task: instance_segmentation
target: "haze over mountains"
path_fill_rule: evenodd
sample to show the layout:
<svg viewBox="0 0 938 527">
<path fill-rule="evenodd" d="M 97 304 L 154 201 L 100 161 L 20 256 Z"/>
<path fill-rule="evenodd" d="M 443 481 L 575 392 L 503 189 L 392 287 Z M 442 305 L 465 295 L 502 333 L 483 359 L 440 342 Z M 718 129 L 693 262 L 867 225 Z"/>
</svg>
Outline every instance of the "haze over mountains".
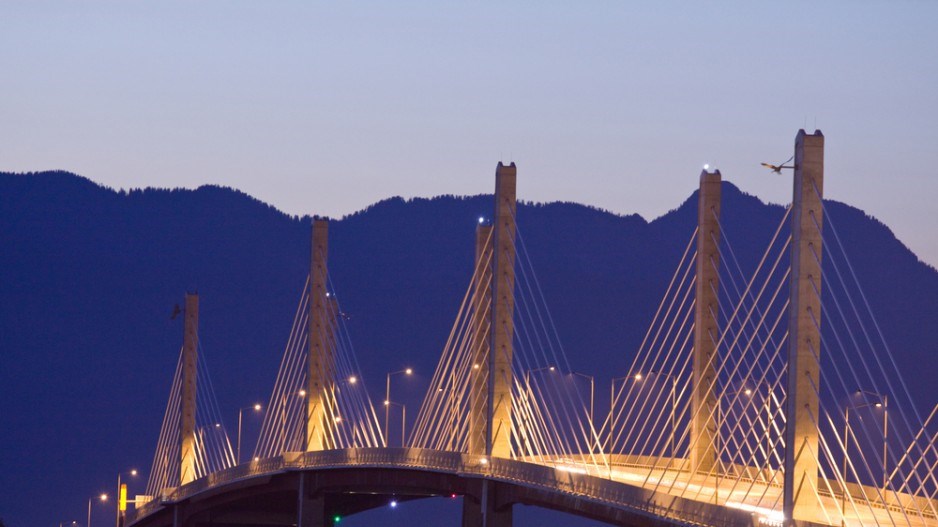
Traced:
<svg viewBox="0 0 938 527">
<path fill-rule="evenodd" d="M 0 391 L 3 432 L 0 441 L 0 511 L 9 525 L 50 524 L 64 519 L 36 512 L 35 504 L 54 496 L 56 501 L 80 503 L 100 489 L 88 485 L 113 486 L 114 472 L 132 466 L 148 470 L 181 340 L 181 320 L 170 321 L 171 310 L 187 290 L 201 295 L 201 341 L 220 404 L 232 430 L 239 408 L 268 398 L 309 265 L 309 218 L 291 217 L 236 190 L 209 186 L 190 190 L 138 190 L 119 193 L 67 172 L 46 172 L 26 175 L 0 173 Z M 330 224 L 330 270 L 372 398 L 379 401 L 385 373 L 413 365 L 417 377 L 394 386 L 415 412 L 470 280 L 477 217 L 491 215 L 492 196 L 446 197 L 427 199 L 388 199 Z M 674 210 L 650 222 L 638 216 L 620 216 L 572 203 L 519 204 L 519 227 L 573 370 L 597 375 L 597 391 L 604 394 L 611 377 L 624 375 L 697 221 L 695 193 Z M 938 271 L 918 260 L 884 225 L 847 205 L 829 201 L 827 211 L 838 230 L 914 398 L 929 409 L 938 397 L 932 374 L 920 366 L 933 362 L 938 341 Z M 744 269 L 753 270 L 785 209 L 765 204 L 724 182 L 722 222 Z M 7 474 L 37 473 L 36 481 L 12 481 Z M 247 422 L 244 435 L 256 434 L 256 423 Z M 524 196 L 524 173 L 520 174 L 519 195 Z"/>
</svg>

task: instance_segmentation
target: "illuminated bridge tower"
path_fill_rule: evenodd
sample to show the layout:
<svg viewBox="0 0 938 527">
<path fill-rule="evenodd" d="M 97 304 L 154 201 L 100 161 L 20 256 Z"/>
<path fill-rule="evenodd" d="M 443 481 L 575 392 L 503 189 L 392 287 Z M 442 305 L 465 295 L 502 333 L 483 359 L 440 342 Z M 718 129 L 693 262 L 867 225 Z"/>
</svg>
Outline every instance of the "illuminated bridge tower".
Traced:
<svg viewBox="0 0 938 527">
<path fill-rule="evenodd" d="M 198 294 L 187 293 L 185 297 L 183 354 L 181 409 L 181 439 L 180 443 L 181 449 L 180 486 L 196 480 L 196 436 L 197 380 L 199 299 Z"/>
<path fill-rule="evenodd" d="M 481 284 L 476 292 L 476 314 L 490 312 L 490 317 L 477 316 L 476 357 L 484 357 L 476 371 L 479 380 L 472 383 L 470 393 L 470 405 L 474 407 L 478 401 L 485 401 L 485 410 L 475 417 L 470 413 L 469 449 L 471 454 L 493 458 L 511 458 L 512 397 L 511 390 L 512 382 L 514 287 L 516 191 L 517 170 L 514 162 L 507 166 L 499 163 L 496 170 L 495 209 L 492 227 L 480 226 L 477 231 L 476 244 L 476 263 L 483 266 L 486 260 L 491 259 L 490 270 L 480 272 Z M 476 491 L 465 495 L 463 507 L 463 527 L 509 527 L 512 523 L 512 503 L 504 499 L 497 483 L 482 479 Z M 491 283 L 489 291 L 481 291 L 487 281 Z M 489 344 L 483 340 L 487 334 L 490 339 Z"/>
<path fill-rule="evenodd" d="M 308 329 L 308 376 L 306 390 L 307 397 L 306 446 L 307 451 L 316 451 L 334 448 L 330 423 L 332 387 L 334 383 L 334 304 L 327 294 L 328 220 L 316 219 L 313 221 L 309 286 Z"/>
<path fill-rule="evenodd" d="M 709 172 L 705 169 L 700 176 L 697 243 L 695 322 L 692 373 L 691 433 L 689 451 L 691 471 L 709 473 L 717 462 L 716 436 L 719 432 L 716 416 L 718 402 L 716 388 L 717 343 L 719 339 L 719 272 L 720 258 L 718 249 L 720 237 L 721 177 L 720 171 Z"/>
<path fill-rule="evenodd" d="M 784 514 L 787 522 L 794 520 L 815 520 L 819 514 L 815 491 L 818 487 L 818 422 L 819 358 L 821 354 L 820 328 L 821 320 L 821 278 L 823 213 L 824 137 L 818 129 L 811 135 L 800 129 L 795 142 L 794 173 L 791 230 L 791 276 L 790 283 L 788 381 L 785 438 Z"/>
</svg>

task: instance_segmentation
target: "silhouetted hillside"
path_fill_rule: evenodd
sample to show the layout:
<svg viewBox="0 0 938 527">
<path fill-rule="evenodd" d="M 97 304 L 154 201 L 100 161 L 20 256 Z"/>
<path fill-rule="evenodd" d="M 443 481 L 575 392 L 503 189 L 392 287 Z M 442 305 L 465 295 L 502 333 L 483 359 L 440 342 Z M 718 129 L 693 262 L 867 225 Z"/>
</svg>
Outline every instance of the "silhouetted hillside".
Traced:
<svg viewBox="0 0 938 527">
<path fill-rule="evenodd" d="M 148 470 L 181 340 L 182 326 L 168 317 L 187 289 L 201 294 L 201 340 L 221 406 L 232 429 L 239 408 L 268 397 L 308 267 L 310 218 L 293 218 L 240 192 L 226 189 L 112 191 L 67 172 L 47 172 L 27 175 L 0 174 L 0 393 L 3 434 L 0 440 L 0 510 L 8 520 L 20 517 L 39 500 L 54 496 L 80 501 L 100 489 L 87 487 L 98 481 L 109 490 L 116 470 L 132 466 Z M 476 218 L 491 214 L 491 196 L 390 199 L 330 224 L 330 269 L 371 394 L 379 399 L 385 373 L 412 364 L 419 376 L 394 386 L 415 412 L 469 281 L 473 261 Z M 637 215 L 621 216 L 572 203 L 520 204 L 519 226 L 573 369 L 597 375 L 597 394 L 604 394 L 610 377 L 624 375 L 696 223 L 696 194 L 676 209 L 649 223 Z M 847 249 L 872 306 L 916 397 L 930 407 L 937 393 L 919 365 L 930 363 L 938 336 L 938 271 L 920 262 L 884 225 L 847 205 L 830 202 L 827 211 Z M 744 269 L 753 269 L 784 211 L 724 184 L 723 223 Z M 10 481 L 7 475 L 28 472 L 46 475 L 33 482 Z M 256 423 L 247 422 L 244 435 L 256 434 Z"/>
</svg>

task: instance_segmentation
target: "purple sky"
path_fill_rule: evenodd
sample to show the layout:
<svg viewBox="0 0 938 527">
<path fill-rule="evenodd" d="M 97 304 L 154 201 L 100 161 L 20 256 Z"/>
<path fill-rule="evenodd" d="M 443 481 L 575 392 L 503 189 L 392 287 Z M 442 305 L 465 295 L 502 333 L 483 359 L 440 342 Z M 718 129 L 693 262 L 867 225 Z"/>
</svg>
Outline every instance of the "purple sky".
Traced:
<svg viewBox="0 0 938 527">
<path fill-rule="evenodd" d="M 347 214 L 385 197 L 488 193 L 497 160 L 516 160 L 523 176 L 519 197 L 533 201 L 568 200 L 652 218 L 675 206 L 695 188 L 701 165 L 709 162 L 744 190 L 776 203 L 789 201 L 790 183 L 759 168 L 759 161 L 780 162 L 789 157 L 797 128 L 820 128 L 827 137 L 827 197 L 857 205 L 885 222 L 926 261 L 938 265 L 938 239 L 934 235 L 938 156 L 938 69 L 936 65 L 938 4 L 932 2 L 670 3 L 563 2 L 481 3 L 441 8 L 434 2 L 363 2 L 359 3 L 115 2 L 31 2 L 6 5 L 0 24 L 0 65 L 5 77 L 0 112 L 0 170 L 68 169 L 112 187 L 229 185 L 292 213 Z"/>
</svg>

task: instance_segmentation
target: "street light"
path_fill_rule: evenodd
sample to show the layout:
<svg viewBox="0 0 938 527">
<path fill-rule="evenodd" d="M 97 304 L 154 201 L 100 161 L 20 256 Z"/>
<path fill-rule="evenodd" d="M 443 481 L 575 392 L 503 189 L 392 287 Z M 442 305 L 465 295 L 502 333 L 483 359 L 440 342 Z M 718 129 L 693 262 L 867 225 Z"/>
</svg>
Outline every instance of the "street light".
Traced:
<svg viewBox="0 0 938 527">
<path fill-rule="evenodd" d="M 849 403 L 845 408 L 845 426 L 843 444 L 843 483 L 841 505 L 842 520 L 840 524 L 844 525 L 845 503 L 847 488 L 846 484 L 848 452 L 849 445 L 848 438 L 851 432 L 849 421 L 850 410 L 854 410 L 871 407 L 878 408 L 883 408 L 883 455 L 882 459 L 883 465 L 883 491 L 885 492 L 888 480 L 887 467 L 888 423 L 888 395 L 860 389 L 854 391 L 854 395 L 872 396 L 880 399 L 872 403 L 867 403 L 859 405 Z"/>
<path fill-rule="evenodd" d="M 608 442 L 607 449 L 611 455 L 611 453 L 615 424 L 615 414 L 614 410 L 615 404 L 615 386 L 617 381 L 625 381 L 629 379 L 636 381 L 641 381 L 643 377 L 640 372 L 634 374 L 611 379 L 610 386 L 610 396 L 609 425 Z"/>
<path fill-rule="evenodd" d="M 677 408 L 676 392 L 678 377 L 670 373 L 666 373 L 654 370 L 649 373 L 671 379 L 671 391 L 670 396 L 671 402 L 670 429 L 669 446 L 668 450 L 673 458 L 675 457 L 676 443 L 675 445 L 676 427 L 676 406 Z"/>
<path fill-rule="evenodd" d="M 386 386 L 385 409 L 385 427 L 384 431 L 385 439 L 385 446 L 387 446 L 389 429 L 390 384 L 392 376 L 401 374 L 409 376 L 413 374 L 412 368 L 408 367 L 403 370 L 388 372 L 386 376 Z"/>
<path fill-rule="evenodd" d="M 91 513 L 92 509 L 91 506 L 93 500 L 98 499 L 102 502 L 106 502 L 108 498 L 107 493 L 103 493 L 98 496 L 93 496 L 88 499 L 87 520 L 87 527 L 90 527 L 91 523 Z"/>
<path fill-rule="evenodd" d="M 241 443 L 242 429 L 242 418 L 243 410 L 248 409 L 252 409 L 256 412 L 261 411 L 262 407 L 261 403 L 257 403 L 251 406 L 239 408 L 238 426 L 237 443 L 237 452 L 236 456 L 237 462 L 236 464 L 240 464 Z"/>
<path fill-rule="evenodd" d="M 136 469 L 131 469 L 130 471 L 118 473 L 117 486 L 117 495 L 118 497 L 116 505 L 117 515 L 116 523 L 117 527 L 122 527 L 124 512 L 121 507 L 122 505 L 126 506 L 126 491 L 122 487 L 121 479 L 122 475 L 127 474 L 135 477 L 138 473 Z"/>
<path fill-rule="evenodd" d="M 590 383 L 590 398 L 589 417 L 590 427 L 592 430 L 594 423 L 594 398 L 595 380 L 594 376 L 589 375 L 574 371 L 570 371 L 570 375 L 575 376 L 579 376 L 583 378 L 588 379 Z"/>
<path fill-rule="evenodd" d="M 393 402 L 385 399 L 384 404 L 386 411 L 387 416 L 389 411 L 390 406 L 397 406 L 401 407 L 402 411 L 402 416 L 401 445 L 402 449 L 405 445 L 406 416 L 406 405 L 404 404 Z M 387 444 L 388 439 L 386 436 L 385 440 Z M 386 435 L 388 432 L 387 427 L 386 429 Z"/>
</svg>

